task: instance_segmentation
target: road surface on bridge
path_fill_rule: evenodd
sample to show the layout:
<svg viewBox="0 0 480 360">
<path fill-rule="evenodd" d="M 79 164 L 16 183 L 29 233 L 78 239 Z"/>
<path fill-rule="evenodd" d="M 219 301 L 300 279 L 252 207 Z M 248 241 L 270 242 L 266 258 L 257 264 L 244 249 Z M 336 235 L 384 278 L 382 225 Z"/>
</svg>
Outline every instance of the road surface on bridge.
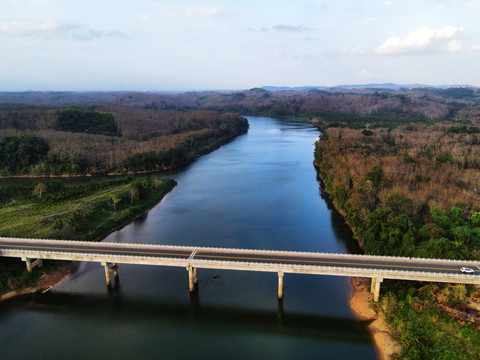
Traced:
<svg viewBox="0 0 480 360">
<path fill-rule="evenodd" d="M 27 256 L 31 253 L 38 253 L 39 257 L 44 253 L 46 258 L 50 258 L 51 254 L 58 253 L 61 260 L 61 252 L 65 257 L 82 255 L 100 255 L 113 258 L 118 257 L 134 257 L 151 258 L 151 260 L 183 260 L 192 263 L 197 260 L 205 261 L 228 262 L 269 265 L 273 267 L 280 265 L 286 266 L 335 267 L 381 271 L 387 270 L 394 271 L 409 271 L 459 275 L 470 277 L 480 274 L 479 264 L 466 261 L 456 261 L 374 256 L 343 254 L 334 254 L 303 252 L 210 248 L 197 247 L 115 243 L 70 241 L 42 240 L 7 238 L 0 238 L 0 254 L 23 253 Z M 463 275 L 460 271 L 460 266 L 469 266 L 475 270 L 475 274 L 469 275 Z"/>
</svg>

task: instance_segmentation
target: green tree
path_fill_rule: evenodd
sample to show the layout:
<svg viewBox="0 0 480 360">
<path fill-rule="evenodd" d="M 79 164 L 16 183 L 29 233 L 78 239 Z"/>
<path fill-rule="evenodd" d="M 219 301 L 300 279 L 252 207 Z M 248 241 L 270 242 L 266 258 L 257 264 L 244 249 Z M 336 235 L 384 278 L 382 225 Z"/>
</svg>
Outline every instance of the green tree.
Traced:
<svg viewBox="0 0 480 360">
<path fill-rule="evenodd" d="M 113 115 L 110 113 L 103 113 L 99 112 L 82 110 L 70 108 L 63 110 L 60 114 L 55 127 L 58 130 L 74 132 L 82 132 L 94 134 L 112 135 L 113 136 L 118 135 L 118 130 Z"/>
<path fill-rule="evenodd" d="M 476 212 L 471 215 L 471 221 L 472 225 L 476 227 L 480 227 L 480 212 Z"/>
<path fill-rule="evenodd" d="M 47 190 L 47 186 L 43 183 L 39 183 L 34 187 L 33 194 L 41 198 L 43 193 Z"/>
<path fill-rule="evenodd" d="M 406 215 L 411 217 L 413 213 L 413 203 L 411 199 L 404 196 L 401 192 L 397 190 L 393 190 L 393 191 L 389 193 L 385 201 L 385 206 L 391 209 L 393 214 L 398 216 L 401 215 Z"/>
<path fill-rule="evenodd" d="M 21 135 L 6 136 L 0 143 L 0 165 L 9 173 L 15 174 L 29 171 L 31 166 L 37 163 L 47 155 L 49 148 L 47 141 L 39 137 L 26 134 L 19 134 Z"/>
<path fill-rule="evenodd" d="M 139 198 L 140 192 L 140 184 L 136 182 L 134 182 L 129 185 L 129 190 L 131 203 L 132 205 L 134 201 Z"/>
<path fill-rule="evenodd" d="M 366 176 L 366 180 L 370 181 L 376 190 L 379 190 L 382 184 L 382 182 L 384 178 L 383 169 L 379 166 L 374 166 L 370 172 L 367 172 Z"/>
<path fill-rule="evenodd" d="M 110 199 L 112 203 L 112 205 L 114 212 L 116 212 L 117 206 L 121 201 L 121 199 L 117 194 L 113 194 L 113 193 L 109 195 Z"/>
<path fill-rule="evenodd" d="M 446 254 L 447 258 L 461 260 L 469 258 L 467 246 L 462 242 L 460 241 L 447 241 L 446 245 Z"/>
<path fill-rule="evenodd" d="M 364 226 L 358 229 L 359 236 L 367 253 L 374 255 L 382 255 L 386 254 L 388 250 L 386 248 L 381 236 L 387 226 L 388 215 L 392 212 L 388 209 L 383 209 L 379 208 L 374 211 L 368 215 Z"/>
</svg>

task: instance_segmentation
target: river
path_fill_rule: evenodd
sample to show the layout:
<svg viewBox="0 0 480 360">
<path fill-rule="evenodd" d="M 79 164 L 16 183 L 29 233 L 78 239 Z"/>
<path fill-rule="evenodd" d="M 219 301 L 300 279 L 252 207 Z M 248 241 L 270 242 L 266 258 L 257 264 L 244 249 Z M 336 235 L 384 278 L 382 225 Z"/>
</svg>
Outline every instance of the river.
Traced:
<svg viewBox="0 0 480 360">
<path fill-rule="evenodd" d="M 267 273 L 199 269 L 199 289 L 193 296 L 188 293 L 188 274 L 184 268 L 119 265 L 120 281 L 110 291 L 106 288 L 103 268 L 99 264 L 81 263 L 76 274 L 46 293 L 25 296 L 0 304 L 0 355 L 2 359 L 101 359 L 298 359 L 378 359 L 366 322 L 357 320 L 349 307 L 351 288 L 349 278 L 291 274 L 284 274 L 284 302 L 277 302 L 277 274 Z M 312 163 L 314 144 L 319 130 L 301 121 L 249 116 L 250 128 L 248 132 L 183 169 L 166 175 L 178 181 L 177 187 L 146 215 L 124 228 L 109 235 L 104 241 L 324 252 L 355 253 L 360 251 L 343 219 L 331 206 L 320 189 Z"/>
</svg>

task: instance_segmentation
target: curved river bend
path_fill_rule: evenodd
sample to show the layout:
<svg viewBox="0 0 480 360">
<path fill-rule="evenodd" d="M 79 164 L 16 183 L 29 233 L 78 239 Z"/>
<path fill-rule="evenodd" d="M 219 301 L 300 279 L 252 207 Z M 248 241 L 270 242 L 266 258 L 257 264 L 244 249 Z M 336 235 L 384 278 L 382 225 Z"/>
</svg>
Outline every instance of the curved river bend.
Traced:
<svg viewBox="0 0 480 360">
<path fill-rule="evenodd" d="M 103 358 L 120 359 L 337 359 L 377 359 L 366 322 L 358 321 L 350 310 L 349 299 L 352 290 L 348 278 L 285 274 L 283 303 L 277 303 L 277 277 L 275 273 L 199 270 L 199 290 L 192 297 L 188 292 L 188 277 L 185 269 L 127 265 L 119 266 L 120 284 L 109 291 L 105 287 L 104 269 L 98 264 L 82 264 L 70 280 L 59 285 L 49 292 L 21 297 L 0 305 L 0 352 L 2 360 L 34 358 L 97 359 Z M 314 143 L 319 131 L 310 125 L 299 121 L 249 116 L 250 128 L 248 133 L 215 151 L 202 157 L 185 169 L 166 175 L 178 180 L 178 185 L 161 203 L 142 218 L 107 237 L 106 241 L 326 252 L 357 252 L 358 248 L 342 219 L 323 198 L 312 163 Z"/>
</svg>

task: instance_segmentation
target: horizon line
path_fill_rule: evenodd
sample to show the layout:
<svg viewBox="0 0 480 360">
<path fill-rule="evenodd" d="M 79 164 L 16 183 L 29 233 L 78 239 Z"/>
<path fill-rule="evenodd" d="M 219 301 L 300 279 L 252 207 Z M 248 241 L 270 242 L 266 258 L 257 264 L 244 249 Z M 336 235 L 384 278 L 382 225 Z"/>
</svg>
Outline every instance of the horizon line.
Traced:
<svg viewBox="0 0 480 360">
<path fill-rule="evenodd" d="M 242 91 L 248 91 L 252 89 L 267 89 L 265 88 L 298 90 L 305 89 L 315 89 L 356 88 L 360 89 L 375 88 L 387 88 L 391 87 L 412 89 L 417 88 L 456 88 L 480 88 L 479 86 L 467 84 L 458 84 L 436 85 L 413 83 L 408 84 L 386 83 L 370 83 L 368 84 L 344 84 L 331 86 L 323 85 L 300 85 L 296 86 L 278 85 L 271 85 L 255 86 L 250 88 L 234 89 L 166 89 L 162 90 L 158 89 L 152 90 L 117 89 L 101 90 L 97 89 L 81 90 L 59 90 L 49 89 L 35 90 L 31 89 L 21 90 L 0 90 L 0 93 L 52 93 L 57 92 L 80 93 L 96 93 L 100 92 L 105 93 L 112 92 L 127 93 L 131 92 L 146 93 L 175 93 L 198 92 L 219 92 Z"/>
</svg>

